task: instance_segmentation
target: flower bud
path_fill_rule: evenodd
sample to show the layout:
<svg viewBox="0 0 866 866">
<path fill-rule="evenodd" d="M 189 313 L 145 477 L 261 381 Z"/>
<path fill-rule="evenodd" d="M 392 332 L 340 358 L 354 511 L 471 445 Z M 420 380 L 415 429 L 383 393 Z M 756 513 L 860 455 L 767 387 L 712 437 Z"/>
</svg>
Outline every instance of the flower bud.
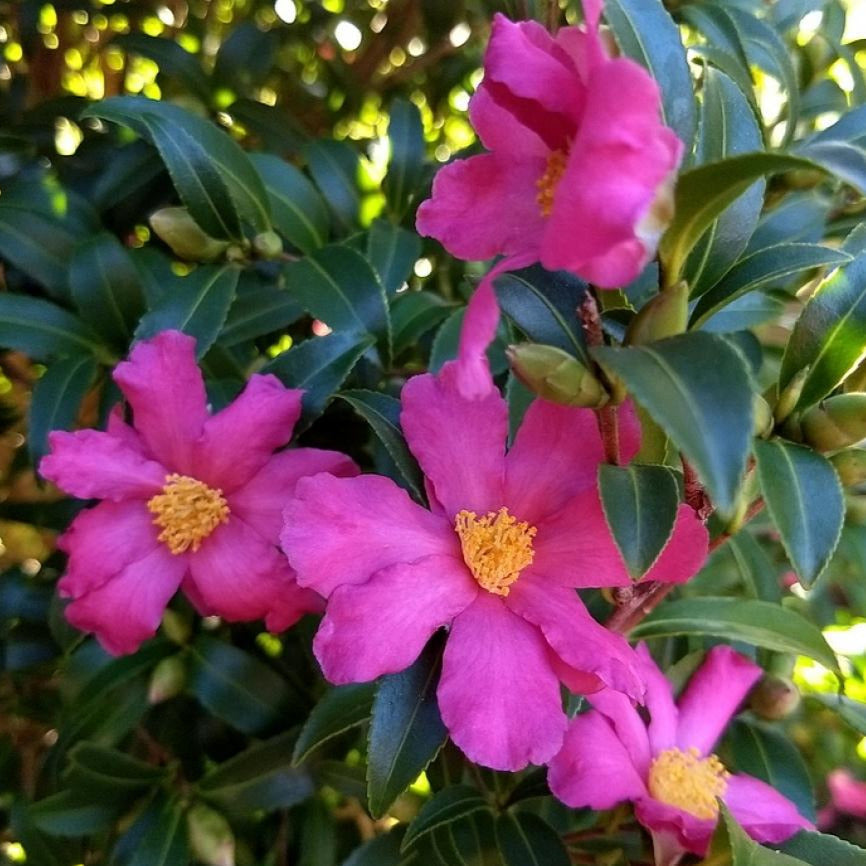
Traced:
<svg viewBox="0 0 866 866">
<path fill-rule="evenodd" d="M 562 405 L 592 408 L 601 407 L 607 403 L 608 395 L 599 381 L 575 358 L 557 347 L 531 343 L 511 345 L 506 352 L 516 377 L 526 386 L 543 398 Z"/>
<path fill-rule="evenodd" d="M 689 291 L 687 282 L 680 281 L 652 298 L 637 314 L 630 324 L 626 336 L 625 343 L 634 345 L 643 344 L 673 336 L 685 332 L 688 320 L 688 299 Z"/>
<path fill-rule="evenodd" d="M 808 410 L 801 419 L 801 428 L 804 441 L 820 451 L 833 451 L 843 449 L 855 444 L 866 438 L 866 393 L 859 392 L 839 395 L 828 399 L 821 405 Z"/>
<path fill-rule="evenodd" d="M 182 692 L 187 678 L 186 666 L 177 654 L 166 658 L 158 663 L 152 672 L 149 685 L 148 698 L 149 703 L 153 705 L 169 699 Z"/>
<path fill-rule="evenodd" d="M 777 423 L 783 422 L 791 413 L 794 409 L 800 397 L 809 369 L 810 368 L 806 367 L 798 372 L 790 381 L 784 390 L 780 394 L 774 412 L 775 419 Z"/>
<path fill-rule="evenodd" d="M 866 482 L 866 450 L 860 449 L 852 449 L 850 450 L 842 451 L 832 456 L 830 460 L 836 470 L 841 482 L 845 486 L 854 486 Z"/>
<path fill-rule="evenodd" d="M 772 432 L 774 428 L 774 421 L 772 409 L 767 401 L 759 395 L 756 395 L 753 402 L 754 406 L 754 418 L 755 416 L 754 429 L 755 435 L 761 438 L 767 438 Z"/>
<path fill-rule="evenodd" d="M 279 235 L 272 231 L 268 231 L 257 234 L 253 240 L 253 247 L 258 254 L 263 258 L 268 259 L 276 259 L 283 251 L 283 245 L 282 240 Z"/>
<path fill-rule="evenodd" d="M 755 714 L 764 719 L 774 721 L 788 717 L 799 705 L 801 696 L 795 684 L 789 678 L 766 674 L 750 693 L 749 706 Z"/>
<path fill-rule="evenodd" d="M 195 803 L 187 813 L 188 837 L 191 851 L 195 859 L 208 866 L 235 866 L 235 840 L 230 825 L 222 814 L 201 803 Z"/>
<path fill-rule="evenodd" d="M 154 231 L 172 250 L 180 258 L 192 261 L 207 262 L 217 259 L 224 253 L 228 246 L 228 242 L 216 239 L 208 235 L 193 219 L 185 207 L 165 207 L 153 213 L 150 218 L 150 224 Z"/>
<path fill-rule="evenodd" d="M 187 643 L 192 633 L 192 627 L 189 617 L 168 607 L 163 614 L 161 623 L 163 632 L 171 641 L 181 646 Z"/>
</svg>

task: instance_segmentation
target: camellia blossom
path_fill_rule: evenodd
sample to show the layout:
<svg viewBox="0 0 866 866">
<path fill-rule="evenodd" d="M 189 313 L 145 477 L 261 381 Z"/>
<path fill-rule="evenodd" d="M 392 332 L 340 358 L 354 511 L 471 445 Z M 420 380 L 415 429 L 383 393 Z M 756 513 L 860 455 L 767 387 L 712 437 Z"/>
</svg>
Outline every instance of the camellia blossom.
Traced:
<svg viewBox="0 0 866 866">
<path fill-rule="evenodd" d="M 80 630 L 93 632 L 111 654 L 130 653 L 155 633 L 167 603 L 180 586 L 199 612 L 235 621 L 263 618 L 271 631 L 284 630 L 306 612 L 321 610 L 321 597 L 297 585 L 293 571 L 277 546 L 284 500 L 301 477 L 314 473 L 357 474 L 355 463 L 340 453 L 304 448 L 273 452 L 288 441 L 300 413 L 302 392 L 286 388 L 272 375 L 254 375 L 234 402 L 213 415 L 208 412 L 203 378 L 195 362 L 195 339 L 173 330 L 136 344 L 128 360 L 117 365 L 113 376 L 132 409 L 134 427 L 126 424 L 115 410 L 106 431 L 51 432 L 51 453 L 41 460 L 40 474 L 74 497 L 105 500 L 78 515 L 57 545 L 69 555 L 67 571 L 58 584 L 61 594 L 72 599 L 66 610 L 67 619 Z"/>
<path fill-rule="evenodd" d="M 439 373 L 414 376 L 403 388 L 401 424 L 404 434 L 425 475 L 430 508 L 423 508 L 392 480 L 371 474 L 347 479 L 321 475 L 300 480 L 285 510 L 284 548 L 301 584 L 328 597 L 326 612 L 313 646 L 326 677 L 335 684 L 369 681 L 411 666 L 437 628 L 449 628 L 437 693 L 441 715 L 455 743 L 474 761 L 496 769 L 514 770 L 549 759 L 559 749 L 568 722 L 561 705 L 560 683 L 581 694 L 606 685 L 639 700 L 643 693 L 635 654 L 623 638 L 599 625 L 587 612 L 574 588 L 629 585 L 631 581 L 605 521 L 597 490 L 597 470 L 605 456 L 594 413 L 537 400 L 530 406 L 507 454 L 508 407 L 490 379 L 484 398 L 464 399 L 456 384 L 459 364 L 451 361 Z M 707 531 L 689 508 L 681 506 L 672 538 L 648 576 L 650 580 L 685 581 L 701 567 L 707 552 Z M 622 460 L 629 460 L 639 448 L 639 429 L 631 406 L 618 409 Z"/>
<path fill-rule="evenodd" d="M 727 646 L 713 647 L 676 704 L 671 685 L 652 659 L 645 645 L 638 646 L 650 720 L 647 725 L 626 697 L 608 689 L 589 696 L 594 709 L 572 720 L 562 750 L 550 763 L 548 781 L 552 792 L 568 806 L 607 809 L 626 801 L 634 801 L 637 819 L 653 833 L 659 866 L 675 865 L 686 851 L 704 856 L 718 818 L 718 799 L 723 801 L 748 834 L 760 842 L 777 843 L 812 824 L 800 815 L 793 803 L 766 783 L 750 776 L 729 773 L 711 751 L 746 694 L 763 673 L 759 667 Z"/>
<path fill-rule="evenodd" d="M 859 780 L 846 768 L 837 768 L 827 775 L 827 785 L 831 798 L 830 803 L 818 816 L 818 826 L 824 828 L 831 827 L 835 822 L 838 815 L 845 815 L 860 819 L 866 819 L 866 782 Z"/>
<path fill-rule="evenodd" d="M 683 152 L 683 142 L 661 121 L 659 88 L 647 71 L 631 59 L 609 56 L 598 32 L 601 0 L 584 0 L 587 27 L 563 27 L 553 36 L 535 21 L 513 22 L 497 13 L 484 60 L 484 79 L 470 101 L 470 120 L 489 153 L 451 162 L 436 174 L 431 198 L 418 208 L 416 225 L 420 234 L 437 238 L 452 255 L 469 261 L 504 256 L 475 292 L 461 334 L 461 356 L 466 364 L 465 393 L 478 393 L 484 351 L 495 335 L 499 312 L 492 285 L 495 274 L 539 262 L 548 270 L 566 270 L 602 288 L 622 287 L 636 278 L 656 250 L 658 241 L 673 212 L 672 186 Z"/>
</svg>

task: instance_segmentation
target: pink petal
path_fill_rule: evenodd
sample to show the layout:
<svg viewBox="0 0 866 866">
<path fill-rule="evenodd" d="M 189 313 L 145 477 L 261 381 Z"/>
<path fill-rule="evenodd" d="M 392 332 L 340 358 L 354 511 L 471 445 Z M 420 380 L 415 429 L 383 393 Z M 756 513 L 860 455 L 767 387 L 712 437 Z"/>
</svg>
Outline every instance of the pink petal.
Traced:
<svg viewBox="0 0 866 866">
<path fill-rule="evenodd" d="M 506 496 L 521 518 L 535 524 L 562 508 L 575 494 L 597 487 L 598 466 L 605 460 L 596 414 L 593 410 L 568 408 L 537 398 L 529 405 L 506 460 Z M 640 447 L 640 431 L 633 405 L 629 402 L 617 409 L 621 461 L 628 462 Z"/>
<path fill-rule="evenodd" d="M 716 646 L 710 650 L 701 666 L 692 677 L 686 689 L 678 701 L 679 711 L 679 722 L 677 744 L 680 749 L 697 748 L 703 755 L 710 752 L 749 691 L 762 674 L 762 669 L 742 655 L 727 646 Z"/>
<path fill-rule="evenodd" d="M 418 460 L 425 475 L 432 482 L 437 498 L 449 519 L 462 509 L 473 511 L 479 515 L 498 510 L 503 504 L 504 455 L 508 426 L 507 404 L 495 388 L 479 399 L 468 399 L 462 396 L 458 387 L 459 365 L 452 362 L 445 365 L 438 376 L 426 374 L 413 377 L 403 386 L 401 424 L 410 449 Z"/>
<path fill-rule="evenodd" d="M 195 464 L 196 445 L 207 419 L 206 398 L 203 380 L 195 360 L 195 339 L 176 331 L 165 331 L 153 338 L 136 344 L 127 361 L 120 363 L 114 370 L 114 378 L 132 407 L 135 427 L 143 437 L 153 455 L 174 471 L 191 475 Z"/>
<path fill-rule="evenodd" d="M 553 794 L 564 803 L 573 808 L 609 809 L 620 803 L 646 796 L 646 788 L 642 777 L 644 773 L 636 768 L 620 734 L 616 733 L 605 717 L 599 712 L 590 711 L 572 719 L 560 751 L 549 763 L 548 784 Z"/>
<path fill-rule="evenodd" d="M 814 830 L 814 825 L 800 814 L 794 804 L 775 789 L 763 781 L 747 775 L 735 774 L 729 777 L 727 790 L 723 798 L 734 817 L 752 838 L 761 843 L 777 844 L 784 841 L 801 829 Z"/>
<path fill-rule="evenodd" d="M 269 632 L 276 634 L 287 630 L 306 614 L 322 614 L 325 609 L 325 600 L 312 590 L 302 587 L 297 583 L 295 573 L 288 567 L 286 577 L 284 578 L 278 595 L 272 600 L 270 608 L 264 618 L 266 627 Z"/>
<path fill-rule="evenodd" d="M 336 684 L 371 681 L 381 675 L 402 671 L 414 662 L 434 632 L 439 628 L 448 624 L 470 604 L 479 592 L 478 587 L 461 561 L 449 556 L 429 556 L 412 563 L 398 563 L 378 571 L 365 584 L 338 586 L 329 599 L 326 613 L 314 641 L 314 651 L 327 679 Z"/>
<path fill-rule="evenodd" d="M 652 758 L 646 726 L 631 700 L 621 693 L 610 689 L 604 688 L 590 695 L 588 699 L 593 708 L 602 714 L 609 722 L 628 752 L 632 764 L 642 778 L 647 776 Z"/>
<path fill-rule="evenodd" d="M 526 126 L 510 111 L 499 104 L 491 94 L 489 83 L 483 80 L 469 102 L 469 114 L 471 123 L 486 149 L 504 154 L 513 154 L 516 158 L 535 157 L 546 160 L 550 153 L 550 149 L 539 135 Z"/>
<path fill-rule="evenodd" d="M 306 448 L 292 448 L 276 454 L 248 481 L 228 496 L 230 509 L 263 536 L 277 543 L 283 526 L 283 511 L 288 500 L 293 494 L 297 482 L 304 477 L 325 472 L 340 477 L 351 477 L 357 475 L 359 471 L 355 463 L 347 456 L 338 452 Z"/>
<path fill-rule="evenodd" d="M 180 585 L 187 567 L 187 557 L 171 555 L 163 546 L 159 546 L 146 556 L 128 565 L 100 586 L 74 600 L 65 610 L 66 619 L 75 627 L 83 631 L 93 632 L 102 646 L 111 654 L 120 655 L 135 652 L 142 642 L 155 634 L 167 604 Z"/>
<path fill-rule="evenodd" d="M 148 459 L 121 440 L 101 431 L 87 429 L 74 432 L 54 431 L 49 434 L 50 453 L 42 459 L 39 469 L 41 475 L 69 494 L 83 499 L 98 498 L 119 501 L 130 498 L 147 499 L 159 492 L 165 484 L 167 470 L 158 463 Z"/>
<path fill-rule="evenodd" d="M 413 562 L 428 556 L 461 556 L 457 535 L 450 523 L 413 502 L 406 492 L 389 479 L 371 474 L 354 478 L 336 478 L 326 473 L 300 479 L 284 510 L 285 520 L 281 542 L 290 563 L 298 574 L 298 581 L 327 597 L 341 584 L 362 584 L 374 573 L 387 566 Z"/>
<path fill-rule="evenodd" d="M 119 440 L 132 449 L 141 453 L 145 456 L 152 458 L 142 438 L 136 430 L 124 420 L 124 413 L 122 405 L 118 403 L 110 411 L 107 419 L 106 432 L 113 437 Z"/>
<path fill-rule="evenodd" d="M 500 254 L 510 256 L 532 253 L 532 261 L 537 258 L 544 226 L 543 219 L 537 201 L 537 182 L 545 172 L 546 164 L 544 159 L 528 156 L 517 161 L 492 154 L 484 154 L 465 159 L 455 160 L 439 170 L 434 179 L 431 198 L 421 204 L 416 214 L 416 229 L 422 235 L 436 238 L 453 256 L 466 260 L 484 260 Z"/>
<path fill-rule="evenodd" d="M 578 670 L 566 664 L 556 652 L 548 646 L 548 659 L 554 672 L 562 684 L 574 695 L 591 695 L 605 688 L 604 683 L 594 674 Z"/>
<path fill-rule="evenodd" d="M 640 662 L 640 674 L 646 686 L 646 690 L 644 702 L 650 718 L 648 732 L 651 751 L 654 755 L 676 746 L 679 720 L 679 711 L 675 703 L 671 684 L 656 664 L 645 643 L 640 643 L 636 649 Z"/>
<path fill-rule="evenodd" d="M 288 442 L 301 410 L 302 391 L 286 388 L 274 375 L 253 375 L 241 393 L 234 401 L 205 422 L 202 436 L 195 453 L 196 468 L 193 474 L 204 482 L 228 492 L 237 489 L 265 466 L 275 450 Z"/>
<path fill-rule="evenodd" d="M 68 554 L 67 570 L 57 585 L 61 596 L 77 598 L 91 592 L 132 563 L 143 559 L 161 545 L 157 538 L 159 532 L 153 523 L 153 516 L 141 501 L 125 501 L 120 503 L 103 502 L 92 508 L 80 512 L 57 542 L 57 547 Z"/>
<path fill-rule="evenodd" d="M 647 796 L 638 800 L 635 807 L 635 814 L 640 823 L 655 834 L 668 835 L 674 837 L 683 850 L 704 856 L 716 824 L 716 819 L 701 819 L 678 808 Z"/>
<path fill-rule="evenodd" d="M 547 648 L 538 630 L 510 612 L 500 599 L 487 592 L 480 592 L 474 602 L 454 620 L 444 653 L 443 668 L 437 694 L 442 718 L 454 742 L 472 761 L 494 769 L 516 771 L 531 763 L 540 764 L 550 759 L 560 748 L 567 721 L 562 709 L 559 683 L 548 661 Z"/>
<path fill-rule="evenodd" d="M 566 663 L 577 670 L 595 674 L 609 687 L 638 700 L 643 696 L 644 687 L 638 673 L 638 658 L 623 637 L 607 630 L 590 616 L 576 592 L 570 589 L 551 584 L 533 573 L 524 572 L 513 585 L 505 601 L 508 607 L 528 622 L 538 627 L 549 645 Z"/>
<path fill-rule="evenodd" d="M 832 771 L 827 775 L 826 782 L 830 793 L 832 806 L 839 811 L 857 818 L 866 819 L 866 783 L 856 779 L 848 769 L 837 769 Z"/>
</svg>

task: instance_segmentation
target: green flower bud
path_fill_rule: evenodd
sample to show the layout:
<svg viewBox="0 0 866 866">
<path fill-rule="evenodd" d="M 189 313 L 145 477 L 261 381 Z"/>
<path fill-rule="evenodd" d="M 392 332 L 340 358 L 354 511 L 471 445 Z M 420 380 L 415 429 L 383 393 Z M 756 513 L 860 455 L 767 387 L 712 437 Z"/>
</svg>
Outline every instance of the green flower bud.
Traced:
<svg viewBox="0 0 866 866">
<path fill-rule="evenodd" d="M 689 288 L 685 281 L 680 281 L 654 297 L 639 311 L 628 327 L 625 343 L 635 345 L 647 343 L 684 333 L 687 327 Z"/>
<path fill-rule="evenodd" d="M 187 675 L 186 667 L 180 656 L 174 655 L 161 660 L 152 671 L 149 685 L 148 698 L 150 704 L 157 704 L 181 693 L 185 686 Z"/>
<path fill-rule="evenodd" d="M 247 251 L 241 244 L 232 244 L 226 249 L 225 256 L 227 261 L 235 263 L 244 263 L 248 260 Z"/>
<path fill-rule="evenodd" d="M 229 823 L 222 814 L 201 803 L 195 803 L 187 813 L 188 837 L 191 851 L 195 859 L 208 866 L 235 866 L 235 839 Z"/>
<path fill-rule="evenodd" d="M 834 451 L 846 448 L 857 443 L 866 438 L 866 393 L 849 393 L 828 398 L 822 405 L 814 407 L 806 412 L 801 419 L 801 428 L 804 441 L 820 451 Z"/>
<path fill-rule="evenodd" d="M 597 378 L 572 356 L 557 347 L 531 343 L 511 345 L 506 352 L 513 370 L 518 379 L 534 392 L 543 398 L 562 405 L 592 408 L 597 408 L 607 404 L 609 396 Z"/>
<path fill-rule="evenodd" d="M 852 449 L 837 453 L 830 458 L 831 462 L 834 466 L 841 481 L 844 486 L 854 486 L 866 482 L 866 450 L 860 449 Z"/>
<path fill-rule="evenodd" d="M 754 426 L 755 435 L 766 439 L 772 432 L 774 428 L 774 421 L 772 409 L 767 401 L 759 395 L 756 395 L 753 402 L 755 419 Z"/>
<path fill-rule="evenodd" d="M 192 633 L 192 629 L 190 618 L 170 608 L 165 610 L 162 617 L 162 629 L 165 635 L 173 642 L 179 645 L 185 645 L 188 641 Z"/>
<path fill-rule="evenodd" d="M 808 374 L 809 368 L 807 367 L 798 372 L 790 381 L 786 387 L 779 396 L 774 412 L 775 419 L 777 423 L 783 422 L 791 413 L 794 409 L 799 399 Z"/>
<path fill-rule="evenodd" d="M 795 684 L 787 677 L 765 674 L 751 692 L 749 700 L 749 706 L 755 714 L 764 719 L 773 721 L 785 718 L 792 714 L 800 704 L 801 696 Z"/>
<path fill-rule="evenodd" d="M 153 213 L 150 218 L 150 224 L 154 231 L 172 250 L 179 257 L 190 261 L 205 262 L 214 261 L 224 253 L 228 246 L 228 242 L 212 238 L 197 224 L 186 209 L 182 207 L 165 207 Z"/>
<path fill-rule="evenodd" d="M 253 248 L 262 258 L 269 259 L 277 258 L 283 251 L 283 245 L 282 240 L 279 235 L 272 231 L 267 231 L 257 235 L 253 240 Z"/>
</svg>

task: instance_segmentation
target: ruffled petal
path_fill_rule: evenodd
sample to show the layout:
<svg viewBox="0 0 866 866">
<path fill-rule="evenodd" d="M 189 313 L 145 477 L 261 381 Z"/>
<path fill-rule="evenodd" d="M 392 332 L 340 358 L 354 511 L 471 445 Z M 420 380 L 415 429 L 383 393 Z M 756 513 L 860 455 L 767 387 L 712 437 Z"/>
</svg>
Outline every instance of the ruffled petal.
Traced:
<svg viewBox="0 0 866 866">
<path fill-rule="evenodd" d="M 640 673 L 646 687 L 644 702 L 650 717 L 648 728 L 649 740 L 652 754 L 656 755 L 677 745 L 677 733 L 679 721 L 679 711 L 676 705 L 671 684 L 656 664 L 645 643 L 640 643 L 636 649 L 640 662 Z"/>
<path fill-rule="evenodd" d="M 129 499 L 146 499 L 158 493 L 165 483 L 167 472 L 159 463 L 148 459 L 118 438 L 101 431 L 87 429 L 74 432 L 54 431 L 49 434 L 50 453 L 42 459 L 39 469 L 41 475 L 69 494 L 83 499 L 96 498 L 118 501 Z"/>
<path fill-rule="evenodd" d="M 479 590 L 462 561 L 446 556 L 430 556 L 410 564 L 401 563 L 382 569 L 363 584 L 341 586 L 333 592 L 328 602 L 326 614 L 315 637 L 313 647 L 326 678 L 334 684 L 371 681 L 381 675 L 402 671 L 413 663 L 436 630 L 448 624 L 474 600 Z"/>
<path fill-rule="evenodd" d="M 265 466 L 275 450 L 288 442 L 301 410 L 302 390 L 288 389 L 274 375 L 253 375 L 241 393 L 233 402 L 205 422 L 202 436 L 195 453 L 196 466 L 194 475 L 209 485 L 231 492 L 243 484 Z"/>
<path fill-rule="evenodd" d="M 499 597 L 480 591 L 474 602 L 454 620 L 445 648 L 442 673 L 437 693 L 442 718 L 454 742 L 472 761 L 494 769 L 516 771 L 530 763 L 543 764 L 560 749 L 567 722 L 562 708 L 559 683 L 549 663 L 547 648 L 538 630 L 509 611 Z"/>
<path fill-rule="evenodd" d="M 248 481 L 228 496 L 230 509 L 263 536 L 277 543 L 283 526 L 283 511 L 288 500 L 293 494 L 298 481 L 303 477 L 326 473 L 339 477 L 353 477 L 359 473 L 359 469 L 352 459 L 339 452 L 307 448 L 292 448 L 276 454 Z"/>
<path fill-rule="evenodd" d="M 134 425 L 146 442 L 151 453 L 174 472 L 193 474 L 196 445 L 207 419 L 206 396 L 202 376 L 195 359 L 195 339 L 177 331 L 165 331 L 153 338 L 136 344 L 127 360 L 116 366 L 113 376 L 133 409 Z"/>
<path fill-rule="evenodd" d="M 680 809 L 648 796 L 637 801 L 634 811 L 639 822 L 654 833 L 673 836 L 684 851 L 702 856 L 706 853 L 717 819 L 702 819 Z"/>
<path fill-rule="evenodd" d="M 617 736 L 627 750 L 632 764 L 642 778 L 646 778 L 652 758 L 647 729 L 631 700 L 621 693 L 610 689 L 606 688 L 590 694 L 588 700 L 593 707 L 609 720 Z"/>
<path fill-rule="evenodd" d="M 452 362 L 445 365 L 437 376 L 426 374 L 415 376 L 403 386 L 401 424 L 410 449 L 418 460 L 425 475 L 433 484 L 437 499 L 450 520 L 461 509 L 473 511 L 480 515 L 502 508 L 508 414 L 507 406 L 497 389 L 492 389 L 479 399 L 467 399 L 460 392 L 458 385 L 459 364 Z"/>
<path fill-rule="evenodd" d="M 124 413 L 122 405 L 118 403 L 109 411 L 106 427 L 106 432 L 113 437 L 121 441 L 127 446 L 152 460 L 152 455 L 148 452 L 146 444 L 138 432 L 124 420 Z"/>
<path fill-rule="evenodd" d="M 75 627 L 83 631 L 93 632 L 102 646 L 111 654 L 120 655 L 135 652 L 143 641 L 153 636 L 159 626 L 165 607 L 181 583 L 187 568 L 187 559 L 183 556 L 174 556 L 160 545 L 143 558 L 129 564 L 97 588 L 75 599 L 65 610 L 66 619 Z"/>
<path fill-rule="evenodd" d="M 545 161 L 549 157 L 550 149 L 539 135 L 526 126 L 511 112 L 496 101 L 490 91 L 489 82 L 482 81 L 470 100 L 469 113 L 471 123 L 486 149 L 503 154 L 508 154 L 515 158 L 535 157 Z"/>
<path fill-rule="evenodd" d="M 708 754 L 712 749 L 748 692 L 762 674 L 761 668 L 728 646 L 716 646 L 709 651 L 703 663 L 693 676 L 679 700 L 679 721 L 676 745 L 681 749 L 696 748 L 703 754 Z"/>
<path fill-rule="evenodd" d="M 361 584 L 381 569 L 395 564 L 412 563 L 429 556 L 461 556 L 458 538 L 450 523 L 413 502 L 405 491 L 389 479 L 371 474 L 354 478 L 336 478 L 328 473 L 300 479 L 285 509 L 281 542 L 290 563 L 297 573 L 299 582 L 327 597 L 341 584 Z"/>
<path fill-rule="evenodd" d="M 609 809 L 620 803 L 634 800 L 647 795 L 641 772 L 634 765 L 632 758 L 621 737 L 601 713 L 590 711 L 573 719 L 565 736 L 562 749 L 549 763 L 548 784 L 553 794 L 564 803 L 573 808 Z"/>
<path fill-rule="evenodd" d="M 775 789 L 763 781 L 747 775 L 735 774 L 728 777 L 728 786 L 723 798 L 734 817 L 752 838 L 761 843 L 779 844 L 800 830 L 815 830 L 814 825 L 800 814 L 794 804 Z"/>
</svg>

